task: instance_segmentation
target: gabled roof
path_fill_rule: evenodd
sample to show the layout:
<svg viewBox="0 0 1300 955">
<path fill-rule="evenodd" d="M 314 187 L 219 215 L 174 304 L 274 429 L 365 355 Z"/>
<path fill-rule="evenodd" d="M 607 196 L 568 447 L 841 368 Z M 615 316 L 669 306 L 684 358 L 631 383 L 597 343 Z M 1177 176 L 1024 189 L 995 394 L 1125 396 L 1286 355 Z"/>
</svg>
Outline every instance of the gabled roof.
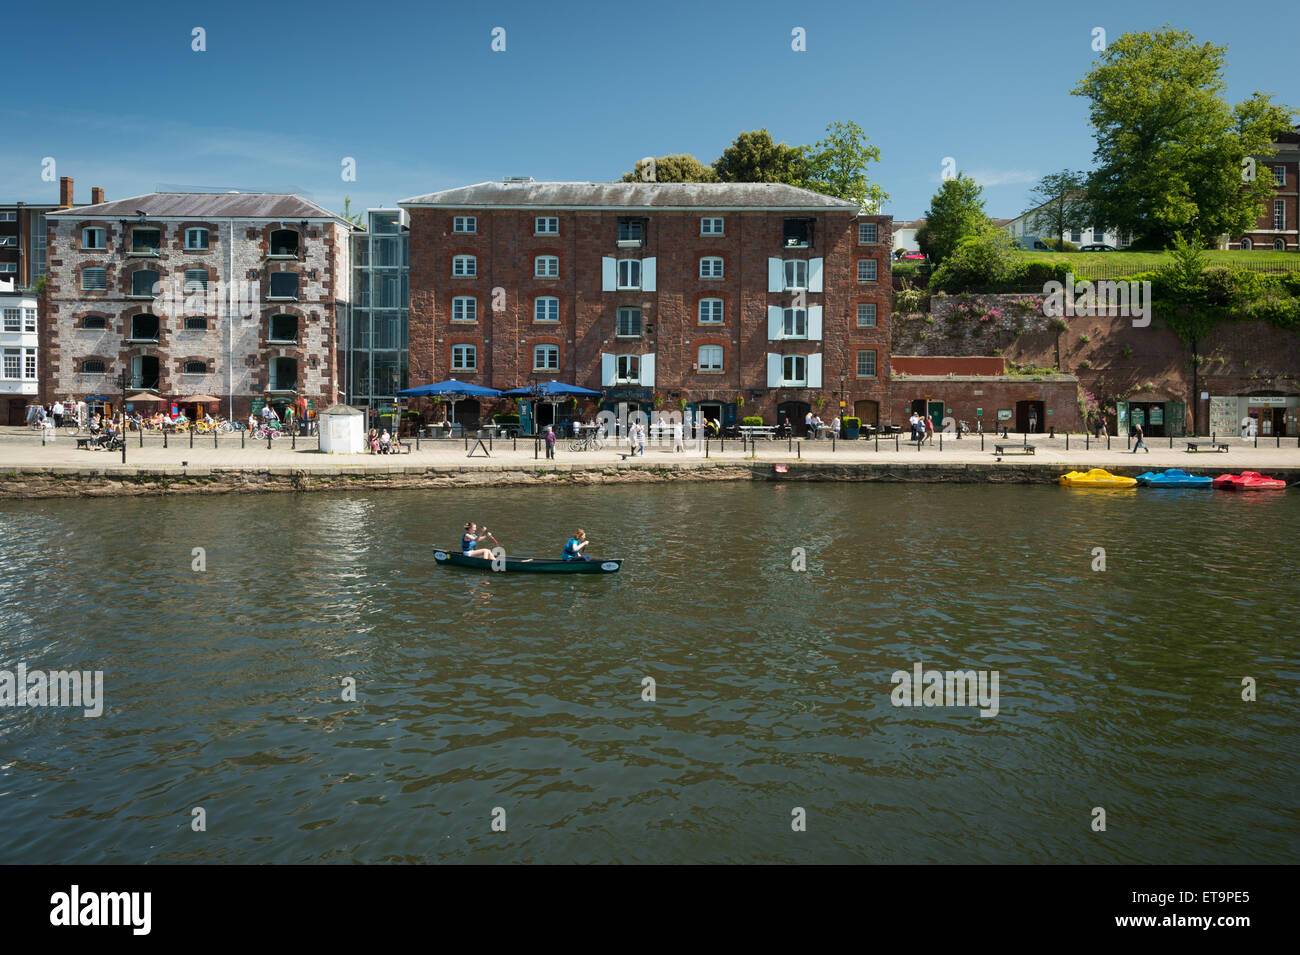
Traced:
<svg viewBox="0 0 1300 955">
<path fill-rule="evenodd" d="M 49 217 L 103 218 L 136 218 L 138 212 L 144 212 L 147 218 L 215 219 L 226 218 L 278 220 L 330 219 L 343 223 L 347 221 L 312 202 L 294 194 L 252 193 L 152 193 L 99 204 L 80 206 L 49 214 Z"/>
<path fill-rule="evenodd" d="M 858 204 L 785 184 L 748 183 L 530 182 L 485 182 L 401 200 L 398 204 L 402 208 L 423 207 L 466 209 L 483 208 L 595 209 L 650 210 L 658 209 L 723 210 L 830 211 L 859 212 Z"/>
</svg>

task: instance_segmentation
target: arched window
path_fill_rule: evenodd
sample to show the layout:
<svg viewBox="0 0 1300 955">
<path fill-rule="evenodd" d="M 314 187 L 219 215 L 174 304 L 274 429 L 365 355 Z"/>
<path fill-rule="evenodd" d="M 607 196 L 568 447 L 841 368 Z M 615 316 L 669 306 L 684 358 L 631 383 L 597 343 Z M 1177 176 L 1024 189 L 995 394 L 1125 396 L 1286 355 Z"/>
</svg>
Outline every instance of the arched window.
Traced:
<svg viewBox="0 0 1300 955">
<path fill-rule="evenodd" d="M 1249 238 L 1243 237 L 1241 241 L 1240 248 L 1243 250 L 1251 250 L 1253 247 L 1253 243 Z"/>
<path fill-rule="evenodd" d="M 299 277 L 296 272 L 273 272 L 270 277 L 270 288 L 269 297 L 273 299 L 290 299 L 294 300 L 298 299 Z"/>
<path fill-rule="evenodd" d="M 82 269 L 82 290 L 106 290 L 106 269 L 102 267 L 88 267 Z"/>
<path fill-rule="evenodd" d="M 299 250 L 299 234 L 296 230 L 288 229 L 278 229 L 271 232 L 270 238 L 271 258 L 297 258 Z"/>
<path fill-rule="evenodd" d="M 453 370 L 467 371 L 476 370 L 476 348 L 472 345 L 454 345 L 452 349 L 452 361 L 451 366 Z"/>
<path fill-rule="evenodd" d="M 188 228 L 185 234 L 185 248 L 188 250 L 205 250 L 209 248 L 209 230 L 202 228 Z"/>
<path fill-rule="evenodd" d="M 713 324 L 722 323 L 724 314 L 723 300 L 718 298 L 708 298 L 699 300 L 698 319 L 700 323 Z"/>
<path fill-rule="evenodd" d="M 535 257 L 535 277 L 539 277 L 554 278 L 559 276 L 559 258 L 555 256 L 544 255 Z"/>
<path fill-rule="evenodd" d="M 534 371 L 555 371 L 559 369 L 559 348 L 555 345 L 539 345 L 534 347 L 534 360 L 533 365 Z"/>
<path fill-rule="evenodd" d="M 148 297 L 152 298 L 155 294 L 155 286 L 159 281 L 160 272 L 150 269 L 140 269 L 132 273 L 132 286 L 131 295 L 137 297 Z"/>
<path fill-rule="evenodd" d="M 186 269 L 184 273 L 184 293 L 188 295 L 196 292 L 206 292 L 209 278 L 208 270 L 203 268 Z"/>
<path fill-rule="evenodd" d="M 1285 251 L 1286 247 L 1286 243 L 1284 239 L 1280 238 L 1276 238 L 1273 244 L 1274 251 Z"/>
<path fill-rule="evenodd" d="M 81 327 L 85 329 L 107 329 L 107 319 L 103 316 L 91 315 L 83 318 Z"/>
<path fill-rule="evenodd" d="M 131 317 L 131 331 L 130 338 L 134 341 L 146 341 L 155 342 L 159 340 L 159 319 L 154 315 L 145 313 Z"/>
<path fill-rule="evenodd" d="M 558 297 L 541 296 L 535 299 L 534 316 L 534 322 L 559 322 L 559 301 Z"/>
<path fill-rule="evenodd" d="M 476 264 L 476 257 L 471 255 L 458 255 L 453 258 L 452 271 L 453 276 L 473 277 L 477 275 Z"/>
<path fill-rule="evenodd" d="M 277 314 L 270 317 L 269 341 L 276 342 L 298 342 L 298 316 L 286 314 Z"/>
<path fill-rule="evenodd" d="M 722 346 L 708 345 L 698 347 L 698 370 L 703 371 L 723 371 L 723 350 Z"/>
</svg>

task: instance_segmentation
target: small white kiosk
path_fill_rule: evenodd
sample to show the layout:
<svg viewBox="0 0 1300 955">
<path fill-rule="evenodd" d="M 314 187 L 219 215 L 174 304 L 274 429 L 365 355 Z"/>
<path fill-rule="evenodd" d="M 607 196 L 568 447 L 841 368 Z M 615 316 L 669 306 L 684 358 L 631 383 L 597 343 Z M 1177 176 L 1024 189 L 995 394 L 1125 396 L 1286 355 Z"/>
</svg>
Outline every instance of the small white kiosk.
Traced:
<svg viewBox="0 0 1300 955">
<path fill-rule="evenodd" d="M 335 453 L 356 454 L 365 452 L 365 413 L 360 409 L 339 403 L 327 409 L 321 413 L 319 446 L 322 453 Z"/>
</svg>

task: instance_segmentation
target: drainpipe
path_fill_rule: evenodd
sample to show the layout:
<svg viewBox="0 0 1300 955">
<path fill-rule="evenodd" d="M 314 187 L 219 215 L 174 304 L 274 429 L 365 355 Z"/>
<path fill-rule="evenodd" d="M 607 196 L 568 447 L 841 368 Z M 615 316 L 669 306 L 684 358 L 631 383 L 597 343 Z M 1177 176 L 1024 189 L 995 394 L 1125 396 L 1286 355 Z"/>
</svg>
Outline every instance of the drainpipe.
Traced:
<svg viewBox="0 0 1300 955">
<path fill-rule="evenodd" d="M 233 328 L 235 319 L 234 298 L 233 252 L 234 244 L 233 219 L 228 219 L 228 267 L 227 278 L 228 318 L 227 366 L 228 370 L 228 420 L 233 424 L 234 420 L 233 411 Z"/>
</svg>

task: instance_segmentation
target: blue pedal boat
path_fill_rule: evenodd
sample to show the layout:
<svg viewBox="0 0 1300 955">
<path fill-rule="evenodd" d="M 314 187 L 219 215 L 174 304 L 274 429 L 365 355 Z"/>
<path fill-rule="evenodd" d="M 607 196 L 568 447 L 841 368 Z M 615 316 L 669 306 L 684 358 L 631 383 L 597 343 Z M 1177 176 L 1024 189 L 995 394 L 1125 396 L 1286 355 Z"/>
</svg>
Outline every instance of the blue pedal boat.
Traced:
<svg viewBox="0 0 1300 955">
<path fill-rule="evenodd" d="M 1208 488 L 1212 486 L 1213 479 L 1207 476 L 1198 476 L 1192 475 L 1180 469 L 1168 469 L 1162 472 L 1147 472 L 1138 476 L 1137 480 L 1141 486 L 1162 487 L 1199 487 Z"/>
</svg>

